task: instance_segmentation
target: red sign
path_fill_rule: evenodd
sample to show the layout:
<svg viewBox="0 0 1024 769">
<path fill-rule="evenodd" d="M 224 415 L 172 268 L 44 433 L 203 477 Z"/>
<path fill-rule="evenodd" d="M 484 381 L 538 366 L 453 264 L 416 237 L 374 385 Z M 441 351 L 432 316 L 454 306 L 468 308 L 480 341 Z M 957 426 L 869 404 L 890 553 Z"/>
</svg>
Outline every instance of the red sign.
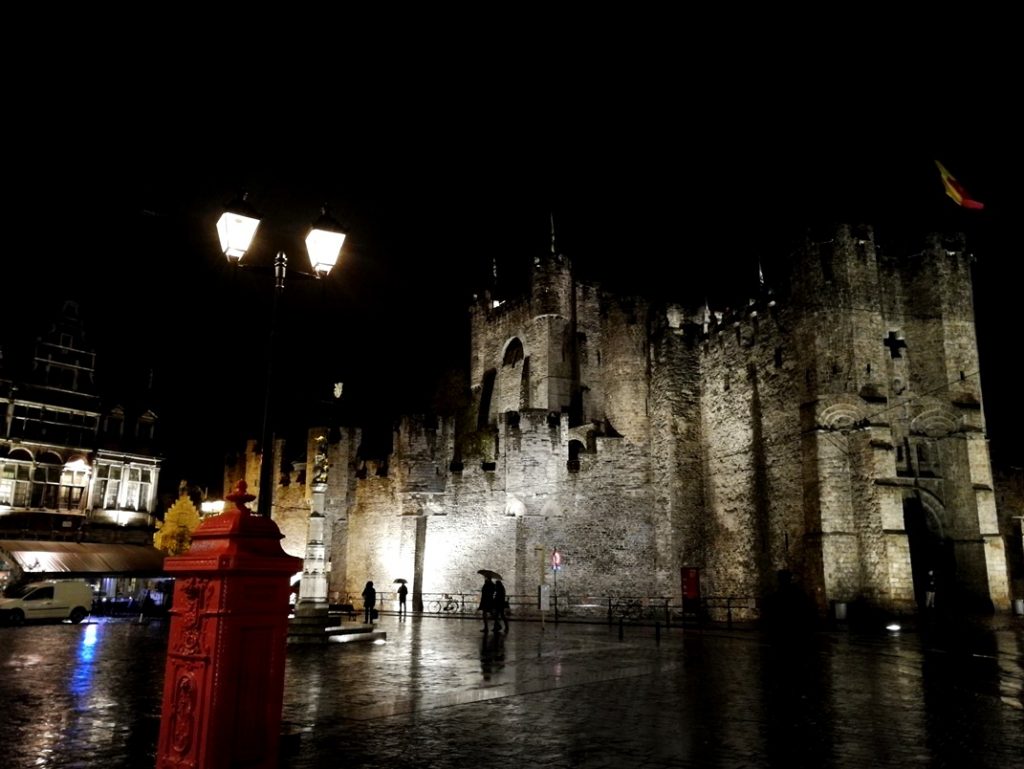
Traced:
<svg viewBox="0 0 1024 769">
<path fill-rule="evenodd" d="M 560 571 L 562 563 L 562 559 L 561 555 L 557 549 L 554 549 L 551 556 L 551 566 L 553 571 Z"/>
</svg>

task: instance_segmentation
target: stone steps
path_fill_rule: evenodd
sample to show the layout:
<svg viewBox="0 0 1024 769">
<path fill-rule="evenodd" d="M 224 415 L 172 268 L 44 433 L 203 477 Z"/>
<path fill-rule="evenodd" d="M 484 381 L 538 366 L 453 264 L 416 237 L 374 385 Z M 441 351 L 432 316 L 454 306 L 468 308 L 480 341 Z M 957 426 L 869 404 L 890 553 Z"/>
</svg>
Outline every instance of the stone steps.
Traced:
<svg viewBox="0 0 1024 769">
<path fill-rule="evenodd" d="M 360 624 L 345 626 L 337 624 L 340 618 L 328 616 L 325 611 L 297 613 L 289 619 L 287 640 L 287 644 L 308 644 L 345 643 L 359 641 L 371 641 L 386 640 L 386 632 L 370 625 Z"/>
</svg>

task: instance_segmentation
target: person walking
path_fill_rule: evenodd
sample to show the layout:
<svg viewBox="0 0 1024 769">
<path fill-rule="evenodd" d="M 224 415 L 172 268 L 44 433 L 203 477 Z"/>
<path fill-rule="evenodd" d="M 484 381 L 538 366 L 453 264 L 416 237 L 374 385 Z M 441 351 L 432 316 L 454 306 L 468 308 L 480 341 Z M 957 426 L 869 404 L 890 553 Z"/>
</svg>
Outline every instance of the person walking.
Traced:
<svg viewBox="0 0 1024 769">
<path fill-rule="evenodd" d="M 400 584 L 397 592 L 399 601 L 398 610 L 399 617 L 401 618 L 406 616 L 406 602 L 408 590 L 404 582 Z"/>
<path fill-rule="evenodd" d="M 489 618 L 494 608 L 495 585 L 490 576 L 486 576 L 485 581 L 482 587 L 479 609 L 483 614 L 483 627 L 482 632 L 488 633 L 488 624 Z"/>
<path fill-rule="evenodd" d="M 926 608 L 931 609 L 935 608 L 936 580 L 934 570 L 929 570 L 927 575 L 926 594 L 926 600 L 925 604 Z"/>
<path fill-rule="evenodd" d="M 503 623 L 505 632 L 507 632 L 509 626 L 506 611 L 507 598 L 506 595 L 506 590 L 501 579 L 496 577 L 495 582 L 493 615 L 494 617 L 494 631 L 498 633 Z"/>
<path fill-rule="evenodd" d="M 362 592 L 362 596 L 364 600 L 364 624 L 372 624 L 376 600 L 376 592 L 372 581 L 368 581 Z"/>
</svg>

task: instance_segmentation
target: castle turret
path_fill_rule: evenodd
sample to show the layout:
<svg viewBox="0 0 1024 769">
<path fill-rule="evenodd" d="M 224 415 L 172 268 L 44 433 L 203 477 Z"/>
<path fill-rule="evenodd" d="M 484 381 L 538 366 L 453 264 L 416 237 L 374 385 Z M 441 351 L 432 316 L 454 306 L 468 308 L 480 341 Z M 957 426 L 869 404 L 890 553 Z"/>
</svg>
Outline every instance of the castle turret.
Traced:
<svg viewBox="0 0 1024 769">
<path fill-rule="evenodd" d="M 553 242 L 551 252 L 538 257 L 534 261 L 531 279 L 531 320 L 534 351 L 531 355 L 530 374 L 533 406 L 555 412 L 569 409 L 573 402 L 574 369 L 578 371 L 575 348 L 575 316 L 574 287 L 570 262 L 565 256 L 557 252 Z"/>
</svg>

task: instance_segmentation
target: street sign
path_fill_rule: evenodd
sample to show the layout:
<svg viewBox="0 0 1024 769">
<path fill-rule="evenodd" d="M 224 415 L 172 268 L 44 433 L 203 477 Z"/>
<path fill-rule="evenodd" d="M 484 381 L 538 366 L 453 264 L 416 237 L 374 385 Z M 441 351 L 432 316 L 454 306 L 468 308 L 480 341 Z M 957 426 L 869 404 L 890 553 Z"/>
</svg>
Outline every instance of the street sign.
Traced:
<svg viewBox="0 0 1024 769">
<path fill-rule="evenodd" d="M 556 572 L 560 570 L 562 565 L 562 557 L 557 548 L 553 550 L 551 557 L 551 564 L 552 570 Z"/>
</svg>

